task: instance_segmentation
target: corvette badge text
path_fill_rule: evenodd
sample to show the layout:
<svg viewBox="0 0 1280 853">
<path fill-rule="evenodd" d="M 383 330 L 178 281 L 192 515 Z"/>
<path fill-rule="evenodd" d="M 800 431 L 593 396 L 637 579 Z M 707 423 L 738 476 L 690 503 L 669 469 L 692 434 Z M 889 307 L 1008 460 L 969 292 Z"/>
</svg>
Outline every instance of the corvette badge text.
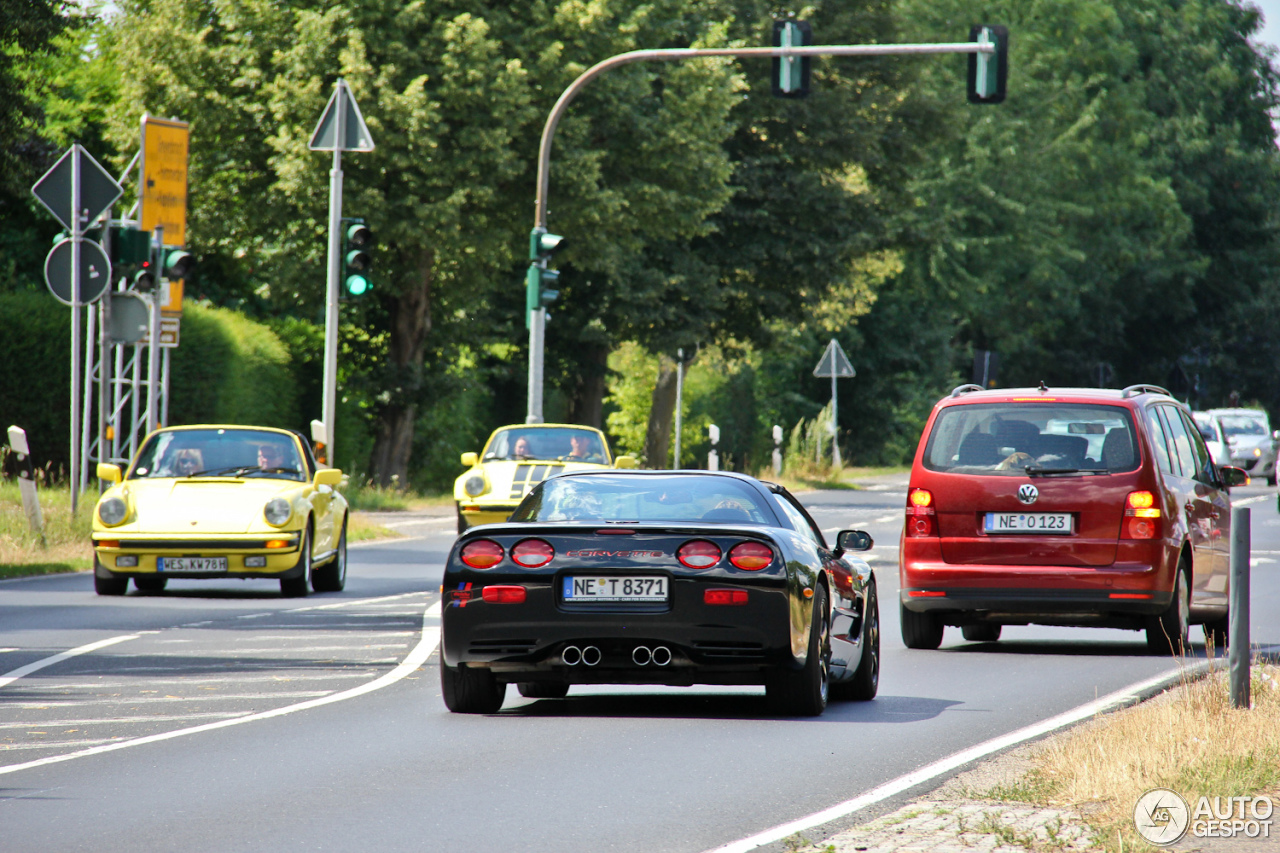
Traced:
<svg viewBox="0 0 1280 853">
<path fill-rule="evenodd" d="M 1195 838 L 1243 838 L 1270 839 L 1275 805 L 1269 796 L 1220 796 L 1201 796 L 1193 809 L 1181 795 L 1169 789 L 1157 788 L 1144 793 L 1135 805 L 1134 818 L 1136 829 L 1144 839 L 1158 846 L 1164 846 L 1177 842 L 1189 833 Z"/>
</svg>

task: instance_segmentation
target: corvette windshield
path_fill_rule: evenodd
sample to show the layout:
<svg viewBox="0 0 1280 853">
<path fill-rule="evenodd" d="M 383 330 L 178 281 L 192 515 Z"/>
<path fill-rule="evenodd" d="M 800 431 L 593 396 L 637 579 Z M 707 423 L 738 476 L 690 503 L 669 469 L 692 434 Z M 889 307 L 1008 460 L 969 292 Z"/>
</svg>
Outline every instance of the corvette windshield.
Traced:
<svg viewBox="0 0 1280 853">
<path fill-rule="evenodd" d="M 305 481 L 305 469 L 294 440 L 286 434 L 261 430 L 215 428 L 211 429 L 184 429 L 158 432 L 145 444 L 128 476 L 132 479 L 207 477 L 264 477 Z"/>
<path fill-rule="evenodd" d="M 542 483 L 527 495 L 511 516 L 513 522 L 601 521 L 606 522 L 677 522 L 777 524 L 775 517 L 760 495 L 748 485 L 731 477 L 689 476 L 608 475 L 602 476 L 553 478 Z"/>
</svg>

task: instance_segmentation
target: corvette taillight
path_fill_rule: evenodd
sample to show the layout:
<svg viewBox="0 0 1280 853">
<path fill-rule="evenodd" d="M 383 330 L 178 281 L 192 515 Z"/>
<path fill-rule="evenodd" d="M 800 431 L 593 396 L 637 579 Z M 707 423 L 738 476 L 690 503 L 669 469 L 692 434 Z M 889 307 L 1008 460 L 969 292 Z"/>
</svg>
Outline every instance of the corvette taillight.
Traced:
<svg viewBox="0 0 1280 853">
<path fill-rule="evenodd" d="M 511 559 L 524 568 L 540 568 L 550 563 L 554 556 L 554 550 L 550 543 L 540 539 L 525 539 L 515 544 L 511 551 Z"/>
<path fill-rule="evenodd" d="M 526 588 L 518 585 L 493 585 L 484 587 L 482 591 L 482 598 L 485 603 L 524 603 L 526 599 Z"/>
<path fill-rule="evenodd" d="M 1160 526 L 1161 510 L 1155 506 L 1156 498 L 1152 492 L 1143 490 L 1129 493 L 1126 498 L 1123 527 L 1123 538 L 1132 539 L 1152 539 L 1160 536 Z"/>
<path fill-rule="evenodd" d="M 721 555 L 721 550 L 715 543 L 705 540 L 692 540 L 682 545 L 676 552 L 677 559 L 685 566 L 692 569 L 704 569 L 712 567 L 719 562 Z"/>
<path fill-rule="evenodd" d="M 733 547 L 729 553 L 729 560 L 732 565 L 739 569 L 751 571 L 758 571 L 769 565 L 773 559 L 773 551 L 767 546 L 757 542 L 743 542 Z"/>
<path fill-rule="evenodd" d="M 905 514 L 906 515 L 904 529 L 907 537 L 926 537 L 935 535 L 937 530 L 935 509 L 933 505 L 933 496 L 930 491 L 920 488 L 910 489 Z"/>
<path fill-rule="evenodd" d="M 488 569 L 502 561 L 504 554 L 503 547 L 493 540 L 485 539 L 478 539 L 465 544 L 460 553 L 460 559 L 468 566 L 475 569 Z"/>
</svg>

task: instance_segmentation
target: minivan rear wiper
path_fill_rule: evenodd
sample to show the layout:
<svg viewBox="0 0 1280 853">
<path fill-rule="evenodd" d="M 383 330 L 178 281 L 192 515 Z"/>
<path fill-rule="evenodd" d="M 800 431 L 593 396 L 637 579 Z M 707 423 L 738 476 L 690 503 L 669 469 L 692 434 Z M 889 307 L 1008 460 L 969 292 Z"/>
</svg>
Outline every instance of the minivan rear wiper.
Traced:
<svg viewBox="0 0 1280 853">
<path fill-rule="evenodd" d="M 1027 475 L 1032 477 L 1039 476 L 1047 476 L 1082 473 L 1083 474 L 1104 474 L 1109 472 L 1109 469 L 1103 468 L 1087 468 L 1065 467 L 1058 468 L 1042 467 L 1034 465 L 1029 465 L 1024 468 Z"/>
</svg>

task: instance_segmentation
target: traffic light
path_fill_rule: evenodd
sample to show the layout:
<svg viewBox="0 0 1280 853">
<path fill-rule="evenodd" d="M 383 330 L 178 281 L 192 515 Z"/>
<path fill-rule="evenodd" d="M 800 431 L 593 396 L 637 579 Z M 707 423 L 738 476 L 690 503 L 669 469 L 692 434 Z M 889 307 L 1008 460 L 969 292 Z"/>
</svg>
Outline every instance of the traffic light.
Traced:
<svg viewBox="0 0 1280 853">
<path fill-rule="evenodd" d="M 548 233 L 545 228 L 537 227 L 530 233 L 530 258 L 531 262 L 526 274 L 526 319 L 527 325 L 531 320 L 532 312 L 546 307 L 558 298 L 560 290 L 554 289 L 560 274 L 557 270 L 548 269 L 547 264 L 552 254 L 564 248 L 565 239 L 559 235 Z"/>
<path fill-rule="evenodd" d="M 810 57 L 775 57 L 772 61 L 772 89 L 775 97 L 802 98 L 809 94 L 810 78 Z M 792 20 L 780 21 L 774 21 L 772 43 L 776 47 L 796 47 L 807 46 L 812 43 L 812 30 L 809 22 Z"/>
<path fill-rule="evenodd" d="M 190 254 L 181 249 L 161 249 L 163 261 L 162 268 L 163 275 L 170 280 L 175 280 L 184 278 L 194 265 L 194 259 Z"/>
<path fill-rule="evenodd" d="M 151 247 L 151 234 L 140 229 L 123 226 L 112 226 L 110 230 L 110 259 L 113 265 L 124 266 L 131 266 L 143 263 L 150 259 Z"/>
<path fill-rule="evenodd" d="M 342 279 L 344 290 L 349 298 L 358 298 L 364 296 L 371 290 L 372 257 L 368 250 L 373 246 L 373 236 L 371 230 L 360 220 L 352 220 L 343 233 L 344 246 L 342 253 Z"/>
<path fill-rule="evenodd" d="M 140 269 L 133 275 L 132 282 L 132 289 L 136 291 L 145 293 L 153 291 L 156 286 L 156 279 L 154 265 L 151 260 L 146 260 L 141 265 Z"/>
<path fill-rule="evenodd" d="M 990 54 L 970 54 L 968 69 L 968 100 L 973 103 L 995 104 L 1003 102 L 1006 96 L 1008 65 L 1008 48 L 1009 36 L 1007 27 L 995 25 L 974 25 L 971 29 L 969 41 L 981 44 L 995 44 L 995 52 Z"/>
</svg>

